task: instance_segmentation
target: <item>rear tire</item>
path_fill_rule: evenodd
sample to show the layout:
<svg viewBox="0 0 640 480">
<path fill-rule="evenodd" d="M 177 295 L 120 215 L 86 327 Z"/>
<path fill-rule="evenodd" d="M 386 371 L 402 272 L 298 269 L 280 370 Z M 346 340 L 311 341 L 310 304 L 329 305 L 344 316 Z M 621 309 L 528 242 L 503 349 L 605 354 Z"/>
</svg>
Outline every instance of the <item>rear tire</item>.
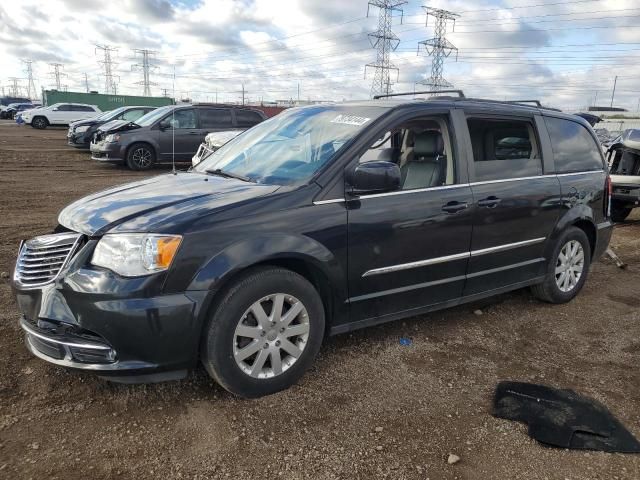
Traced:
<svg viewBox="0 0 640 480">
<path fill-rule="evenodd" d="M 633 208 L 628 208 L 624 207 L 616 206 L 612 204 L 611 209 L 611 219 L 615 222 L 624 222 L 631 212 Z"/>
<path fill-rule="evenodd" d="M 573 226 L 566 229 L 559 238 L 548 263 L 546 275 L 543 282 L 531 287 L 533 295 L 543 301 L 556 304 L 569 302 L 579 293 L 587 278 L 590 265 L 591 249 L 589 241 L 584 231 L 579 228 Z"/>
<path fill-rule="evenodd" d="M 38 129 L 46 129 L 49 124 L 48 120 L 46 118 L 41 116 L 36 116 L 38 117 L 33 118 L 31 124 L 32 127 Z"/>
<path fill-rule="evenodd" d="M 226 390 L 241 397 L 253 398 L 271 394 L 288 388 L 299 380 L 311 364 L 319 351 L 324 336 L 325 316 L 323 304 L 318 293 L 312 284 L 299 274 L 282 268 L 272 267 L 263 267 L 248 271 L 227 288 L 215 305 L 202 339 L 201 360 L 208 373 Z"/>
<path fill-rule="evenodd" d="M 132 170 L 141 171 L 148 170 L 154 166 L 156 160 L 155 151 L 150 145 L 143 143 L 135 143 L 128 149 L 126 159 L 126 165 Z"/>
</svg>

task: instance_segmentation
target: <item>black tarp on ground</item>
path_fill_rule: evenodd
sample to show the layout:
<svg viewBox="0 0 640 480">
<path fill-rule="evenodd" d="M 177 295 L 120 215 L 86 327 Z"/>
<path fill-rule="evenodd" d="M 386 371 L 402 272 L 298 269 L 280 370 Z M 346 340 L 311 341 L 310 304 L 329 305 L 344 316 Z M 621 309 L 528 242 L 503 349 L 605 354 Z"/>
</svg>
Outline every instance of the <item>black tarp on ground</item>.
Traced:
<svg viewBox="0 0 640 480">
<path fill-rule="evenodd" d="M 628 430 L 609 412 L 605 406 L 594 400 L 567 389 L 557 389 L 541 385 L 507 381 L 499 383 L 496 389 L 492 414 L 497 417 L 528 423 L 528 435 L 544 444 L 564 448 L 599 450 L 608 452 L 631 453 L 640 453 L 640 444 Z"/>
</svg>

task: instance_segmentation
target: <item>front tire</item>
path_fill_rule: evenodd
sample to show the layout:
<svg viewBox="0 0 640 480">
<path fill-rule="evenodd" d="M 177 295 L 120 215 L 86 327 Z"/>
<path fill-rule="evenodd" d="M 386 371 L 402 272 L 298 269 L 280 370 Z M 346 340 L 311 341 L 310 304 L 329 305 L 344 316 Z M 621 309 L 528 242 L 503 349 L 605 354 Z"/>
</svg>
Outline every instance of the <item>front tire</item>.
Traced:
<svg viewBox="0 0 640 480">
<path fill-rule="evenodd" d="M 580 292 L 587 278 L 590 265 L 591 249 L 589 241 L 584 231 L 576 227 L 569 227 L 563 233 L 558 240 L 550 259 L 544 281 L 540 284 L 532 286 L 532 292 L 537 298 L 546 302 L 557 304 L 569 302 Z"/>
<path fill-rule="evenodd" d="M 318 293 L 312 284 L 299 274 L 282 268 L 263 267 L 245 273 L 227 289 L 215 306 L 202 340 L 201 360 L 209 374 L 226 390 L 241 397 L 253 398 L 271 394 L 288 388 L 299 380 L 311 364 L 319 351 L 324 334 L 325 316 L 323 304 Z"/>
<path fill-rule="evenodd" d="M 34 118 L 33 117 L 31 124 L 32 127 L 38 129 L 46 129 L 49 124 L 48 120 L 44 117 L 39 116 Z"/>
<path fill-rule="evenodd" d="M 131 170 L 142 171 L 151 169 L 155 163 L 156 159 L 155 152 L 150 145 L 142 143 L 135 143 L 127 150 L 126 163 Z"/>
</svg>

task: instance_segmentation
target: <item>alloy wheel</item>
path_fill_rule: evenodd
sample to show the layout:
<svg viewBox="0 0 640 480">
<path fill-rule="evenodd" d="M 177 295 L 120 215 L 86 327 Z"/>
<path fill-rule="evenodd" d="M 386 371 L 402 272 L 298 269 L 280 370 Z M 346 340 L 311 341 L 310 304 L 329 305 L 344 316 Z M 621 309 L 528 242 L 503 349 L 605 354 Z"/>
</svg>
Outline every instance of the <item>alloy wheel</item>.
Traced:
<svg viewBox="0 0 640 480">
<path fill-rule="evenodd" d="M 135 149 L 133 153 L 132 158 L 134 163 L 138 168 L 142 169 L 146 168 L 150 166 L 152 162 L 152 154 L 148 149 L 140 147 Z"/>
<path fill-rule="evenodd" d="M 561 249 L 557 259 L 555 271 L 556 284 L 562 292 L 567 293 L 573 290 L 576 286 L 581 278 L 584 266 L 584 251 L 582 245 L 577 240 L 570 240 Z"/>
<path fill-rule="evenodd" d="M 306 308 L 301 301 L 290 295 L 283 293 L 275 293 L 262 298 L 251 305 L 240 319 L 234 332 L 233 345 L 233 354 L 237 365 L 245 373 L 253 378 L 262 379 L 270 378 L 280 375 L 291 367 L 300 357 L 308 342 L 310 327 L 308 314 Z"/>
<path fill-rule="evenodd" d="M 40 129 L 45 127 L 46 124 L 44 119 L 38 118 L 33 121 L 33 122 L 36 127 Z"/>
</svg>

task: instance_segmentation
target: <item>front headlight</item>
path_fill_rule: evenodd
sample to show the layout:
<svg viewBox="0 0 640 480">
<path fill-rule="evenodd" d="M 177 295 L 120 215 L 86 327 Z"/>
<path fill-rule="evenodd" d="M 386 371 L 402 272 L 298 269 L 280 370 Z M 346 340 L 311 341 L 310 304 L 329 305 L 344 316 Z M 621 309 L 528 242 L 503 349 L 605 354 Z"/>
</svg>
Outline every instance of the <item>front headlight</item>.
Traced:
<svg viewBox="0 0 640 480">
<path fill-rule="evenodd" d="M 111 143 L 116 142 L 120 140 L 120 135 L 118 134 L 110 134 L 105 137 L 105 141 L 109 143 Z"/>
<path fill-rule="evenodd" d="M 74 129 L 76 133 L 81 133 L 86 132 L 89 128 L 89 126 L 79 126 Z"/>
<path fill-rule="evenodd" d="M 144 234 L 106 234 L 98 243 L 93 253 L 91 264 L 111 270 L 120 275 L 127 277 L 133 277 L 146 275 L 168 269 L 180 245 L 182 237 L 178 235 Z"/>
</svg>

